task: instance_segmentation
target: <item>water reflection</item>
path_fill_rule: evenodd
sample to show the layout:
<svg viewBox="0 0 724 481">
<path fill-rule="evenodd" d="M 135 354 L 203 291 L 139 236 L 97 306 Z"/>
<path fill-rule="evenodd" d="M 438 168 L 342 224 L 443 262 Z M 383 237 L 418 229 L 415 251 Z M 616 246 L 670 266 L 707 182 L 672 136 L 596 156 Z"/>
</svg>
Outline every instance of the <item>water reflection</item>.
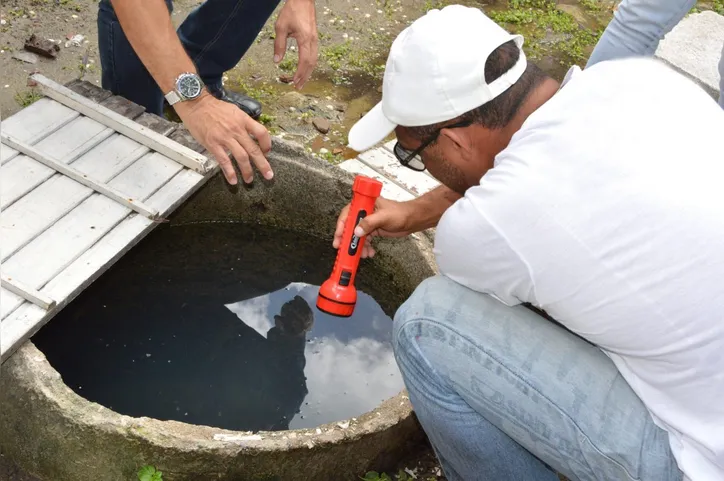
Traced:
<svg viewBox="0 0 724 481">
<path fill-rule="evenodd" d="M 306 398 L 289 423 L 291 429 L 313 426 L 358 415 L 372 408 L 401 389 L 402 383 L 389 342 L 391 321 L 369 295 L 361 292 L 355 312 L 351 318 L 343 319 L 323 313 L 314 307 L 319 287 L 301 283 L 293 283 L 282 290 L 225 306 L 244 323 L 269 340 L 276 338 L 280 324 L 291 323 L 311 327 L 306 336 L 307 340 L 304 344 L 304 358 L 296 366 L 304 370 Z M 302 328 L 296 327 L 294 331 L 299 332 Z"/>
<path fill-rule="evenodd" d="M 328 242 L 282 231 L 251 228 L 243 225 L 210 224 L 174 228 L 158 227 L 148 238 L 54 318 L 33 339 L 70 388 L 90 400 L 124 414 L 251 431 L 308 427 L 360 415 L 401 390 L 403 385 L 389 345 L 392 323 L 372 297 L 361 291 L 354 317 L 343 319 L 326 315 L 315 308 L 318 287 L 328 275 L 336 254 Z"/>
</svg>

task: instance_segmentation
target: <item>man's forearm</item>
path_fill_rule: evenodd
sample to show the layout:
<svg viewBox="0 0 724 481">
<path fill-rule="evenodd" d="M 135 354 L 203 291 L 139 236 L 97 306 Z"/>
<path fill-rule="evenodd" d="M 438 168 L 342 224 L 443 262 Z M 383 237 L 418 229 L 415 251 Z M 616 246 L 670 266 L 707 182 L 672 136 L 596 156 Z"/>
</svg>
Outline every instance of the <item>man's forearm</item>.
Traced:
<svg viewBox="0 0 724 481">
<path fill-rule="evenodd" d="M 445 186 L 441 185 L 412 201 L 417 204 L 415 207 L 416 216 L 415 223 L 416 231 L 420 231 L 435 227 L 446 210 L 463 196 Z"/>
<path fill-rule="evenodd" d="M 175 87 L 174 81 L 179 74 L 186 72 L 196 73 L 195 66 L 183 47 L 173 26 L 169 12 L 164 0 L 111 0 L 117 17 L 128 40 L 136 53 L 165 95 Z"/>
</svg>

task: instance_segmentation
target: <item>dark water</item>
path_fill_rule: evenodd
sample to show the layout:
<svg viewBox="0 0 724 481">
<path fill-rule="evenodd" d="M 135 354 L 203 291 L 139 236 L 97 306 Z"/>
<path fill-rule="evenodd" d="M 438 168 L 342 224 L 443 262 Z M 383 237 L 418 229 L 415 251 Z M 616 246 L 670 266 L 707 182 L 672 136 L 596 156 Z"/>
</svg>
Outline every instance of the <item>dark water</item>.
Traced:
<svg viewBox="0 0 724 481">
<path fill-rule="evenodd" d="M 310 427 L 363 414 L 402 389 L 402 381 L 390 348 L 391 321 L 371 296 L 361 292 L 354 316 L 345 320 L 324 314 L 314 307 L 319 286 L 331 272 L 335 253 L 329 241 L 242 224 L 209 224 L 160 227 L 33 337 L 35 342 L 70 387 L 86 398 L 123 414 L 194 423 L 237 430 L 278 430 Z"/>
</svg>

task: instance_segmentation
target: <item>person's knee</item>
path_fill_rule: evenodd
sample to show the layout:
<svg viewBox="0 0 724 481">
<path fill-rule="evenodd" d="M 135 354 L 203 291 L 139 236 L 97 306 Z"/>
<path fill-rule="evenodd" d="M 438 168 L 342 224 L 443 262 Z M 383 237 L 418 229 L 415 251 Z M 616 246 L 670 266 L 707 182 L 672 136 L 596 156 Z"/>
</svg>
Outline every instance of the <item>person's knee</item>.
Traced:
<svg viewBox="0 0 724 481">
<path fill-rule="evenodd" d="M 450 320 L 452 316 L 447 315 L 460 304 L 461 297 L 466 294 L 467 288 L 441 275 L 437 275 L 424 280 L 415 290 L 411 296 L 402 304 L 395 314 L 393 324 L 393 346 L 398 354 L 408 346 L 415 336 L 414 331 L 421 329 L 421 324 L 432 322 L 436 324 L 444 324 Z"/>
<path fill-rule="evenodd" d="M 453 289 L 458 285 L 449 279 L 441 275 L 437 275 L 426 279 L 416 288 L 412 294 L 399 308 L 395 314 L 394 319 L 394 330 L 396 331 L 405 324 L 421 316 L 429 316 L 433 315 L 432 310 L 437 311 L 441 307 L 440 302 L 445 302 L 446 297 L 440 293 L 444 292 L 448 292 Z"/>
</svg>

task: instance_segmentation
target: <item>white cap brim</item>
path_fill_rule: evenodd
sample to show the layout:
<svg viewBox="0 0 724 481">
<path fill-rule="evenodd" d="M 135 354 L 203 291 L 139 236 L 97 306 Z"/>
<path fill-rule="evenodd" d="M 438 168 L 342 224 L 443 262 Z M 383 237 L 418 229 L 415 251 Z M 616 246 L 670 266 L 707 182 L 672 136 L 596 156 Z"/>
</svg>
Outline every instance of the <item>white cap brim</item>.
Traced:
<svg viewBox="0 0 724 481">
<path fill-rule="evenodd" d="M 363 152 L 374 146 L 383 140 L 398 126 L 385 116 L 380 102 L 374 107 L 352 127 L 348 135 L 348 146 L 352 149 L 358 152 Z"/>
</svg>

